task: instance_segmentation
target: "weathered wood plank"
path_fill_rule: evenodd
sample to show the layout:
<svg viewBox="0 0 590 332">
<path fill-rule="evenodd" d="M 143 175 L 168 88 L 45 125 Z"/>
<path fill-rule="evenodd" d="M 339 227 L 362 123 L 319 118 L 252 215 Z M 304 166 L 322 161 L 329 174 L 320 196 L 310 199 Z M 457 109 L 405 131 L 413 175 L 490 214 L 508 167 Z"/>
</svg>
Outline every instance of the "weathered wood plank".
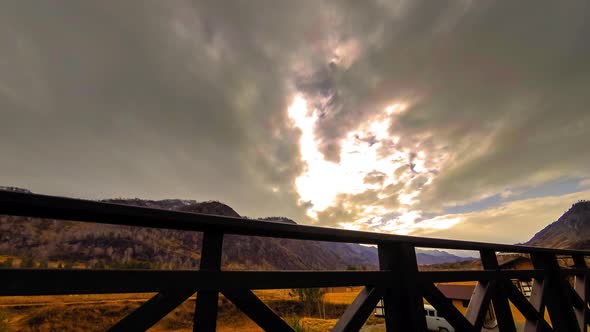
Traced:
<svg viewBox="0 0 590 332">
<path fill-rule="evenodd" d="M 424 314 L 422 290 L 419 283 L 418 272 L 415 250 L 412 246 L 404 244 L 392 245 L 386 244 L 378 246 L 380 270 L 395 271 L 389 285 L 387 285 L 383 299 L 384 303 L 385 319 L 387 332 L 394 331 L 405 331 L 426 332 L 426 322 Z"/>
<path fill-rule="evenodd" d="M 588 308 L 588 304 L 590 300 L 590 277 L 586 274 L 584 275 L 576 275 L 574 281 L 574 287 L 575 291 L 573 295 L 574 299 L 578 301 L 575 312 L 578 322 L 582 332 L 587 332 L 590 324 L 590 311 Z M 584 256 L 578 255 L 574 255 L 573 257 L 575 268 L 587 271 L 588 269 Z"/>
<path fill-rule="evenodd" d="M 423 286 L 425 298 L 431 305 L 435 307 L 440 314 L 442 316 L 458 331 L 475 331 L 473 326 L 461 313 L 453 304 L 451 300 L 445 297 L 439 289 L 433 283 L 424 283 Z"/>
<path fill-rule="evenodd" d="M 197 294 L 196 304 L 194 317 L 193 328 L 193 332 L 215 332 L 216 327 L 219 291 L 209 290 L 199 290 Z M 219 232 L 207 232 L 203 234 L 200 268 L 201 271 L 219 271 L 221 267 L 223 240 L 223 233 Z"/>
<path fill-rule="evenodd" d="M 495 314 L 497 319 L 499 330 L 503 332 L 516 332 L 516 328 L 512 313 L 504 286 L 504 283 L 496 283 L 496 291 L 491 294 L 491 299 Z M 500 269 L 495 251 L 483 250 L 480 254 L 482 265 L 485 270 L 500 271 Z"/>
<path fill-rule="evenodd" d="M 552 329 L 544 319 L 543 312 L 538 310 L 542 309 L 538 301 L 536 307 L 521 293 L 511 281 L 507 280 L 503 282 L 508 297 L 515 307 L 520 311 L 527 321 L 528 331 L 552 331 Z"/>
<path fill-rule="evenodd" d="M 489 308 L 490 301 L 492 294 L 495 290 L 496 280 L 492 280 L 490 281 L 479 281 L 476 285 L 475 289 L 468 306 L 465 316 L 470 323 L 474 326 L 474 331 L 480 331 L 482 327 L 484 322 L 485 316 Z"/>
<path fill-rule="evenodd" d="M 552 322 L 553 328 L 556 332 L 564 332 L 581 331 L 574 311 L 570 293 L 568 290 L 569 285 L 566 285 L 567 281 L 564 280 L 560 272 L 560 267 L 554 254 L 540 254 L 536 253 L 531 255 L 534 267 L 545 270 L 546 274 L 544 279 L 545 287 L 545 302 Z"/>
<path fill-rule="evenodd" d="M 159 270 L 114 270 L 48 269 L 0 269 L 0 296 L 24 295 L 26 296 L 43 295 L 91 294 L 159 292 L 170 289 L 193 289 L 195 292 L 201 290 L 264 289 L 316 288 L 325 287 L 358 286 L 386 286 L 393 277 L 393 272 L 389 271 L 181 271 Z"/>
<path fill-rule="evenodd" d="M 568 284 L 566 288 L 569 292 L 571 297 L 572 303 L 575 309 L 582 309 L 587 306 L 587 305 L 586 301 L 584 301 L 580 294 L 576 291 L 575 287 L 576 286 L 572 287 Z M 574 280 L 575 284 L 577 280 Z"/>
<path fill-rule="evenodd" d="M 543 276 L 544 271 L 540 270 L 507 270 L 497 271 L 487 270 L 480 271 L 474 270 L 476 271 L 428 271 L 420 272 L 418 276 L 422 282 L 449 282 L 468 281 L 479 280 L 484 281 L 488 280 L 509 279 L 529 280 L 533 278 L 538 278 Z"/>
<path fill-rule="evenodd" d="M 534 309 L 537 311 L 544 321 L 545 305 L 545 294 L 546 284 L 543 279 L 537 278 L 533 280 L 533 284 L 532 291 L 530 298 L 530 303 Z M 542 323 L 540 323 L 541 321 L 537 319 L 533 320 L 527 320 L 525 327 L 525 332 L 544 332 Z"/>
</svg>

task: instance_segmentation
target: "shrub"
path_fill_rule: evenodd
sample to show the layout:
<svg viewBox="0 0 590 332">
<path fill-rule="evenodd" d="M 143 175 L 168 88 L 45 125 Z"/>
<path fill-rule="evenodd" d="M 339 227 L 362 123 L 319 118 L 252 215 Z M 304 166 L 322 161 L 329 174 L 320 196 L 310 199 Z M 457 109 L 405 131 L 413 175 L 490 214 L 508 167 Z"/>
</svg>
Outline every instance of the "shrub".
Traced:
<svg viewBox="0 0 590 332">
<path fill-rule="evenodd" d="M 297 316 L 295 316 L 291 318 L 288 323 L 295 332 L 307 332 L 307 330 L 302 323 L 300 318 Z"/>
<path fill-rule="evenodd" d="M 320 317 L 325 317 L 325 313 L 323 311 L 323 297 L 325 293 L 325 290 L 321 288 L 298 288 L 296 289 L 292 289 L 290 293 L 291 296 L 297 296 L 304 307 L 305 315 L 311 317 L 315 308 L 317 308 L 317 311 Z"/>
<path fill-rule="evenodd" d="M 12 268 L 13 266 L 13 258 L 9 258 L 2 262 L 0 264 L 0 268 Z"/>
<path fill-rule="evenodd" d="M 28 257 L 23 259 L 20 265 L 21 268 L 32 268 L 36 267 L 35 261 L 32 258 Z"/>
<path fill-rule="evenodd" d="M 8 322 L 9 316 L 7 312 L 0 310 L 0 332 L 8 332 L 9 330 L 9 324 Z"/>
</svg>

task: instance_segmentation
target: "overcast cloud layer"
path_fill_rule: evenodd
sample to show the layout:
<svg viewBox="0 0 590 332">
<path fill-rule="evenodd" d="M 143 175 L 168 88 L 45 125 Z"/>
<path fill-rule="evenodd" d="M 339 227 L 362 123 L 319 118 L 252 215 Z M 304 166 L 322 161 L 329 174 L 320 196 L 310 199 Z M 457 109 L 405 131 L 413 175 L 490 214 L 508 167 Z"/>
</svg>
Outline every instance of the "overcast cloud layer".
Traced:
<svg viewBox="0 0 590 332">
<path fill-rule="evenodd" d="M 555 218 L 576 199 L 587 198 L 590 175 L 590 42 L 590 1 L 335 1 L 60 1 L 44 2 L 20 0 L 0 3 L 0 184 L 21 186 L 40 193 L 90 198 L 121 197 L 219 199 L 248 216 L 284 215 L 305 223 L 399 233 L 509 242 L 522 241 Z M 565 194 L 526 199 L 535 196 L 535 188 L 564 179 L 573 180 Z M 486 236 L 510 222 L 521 224 L 519 236 Z M 479 204 L 477 210 L 448 214 L 448 208 Z M 499 197 L 495 204 L 488 204 L 489 197 Z M 509 218 L 498 210 L 521 217 Z"/>
</svg>

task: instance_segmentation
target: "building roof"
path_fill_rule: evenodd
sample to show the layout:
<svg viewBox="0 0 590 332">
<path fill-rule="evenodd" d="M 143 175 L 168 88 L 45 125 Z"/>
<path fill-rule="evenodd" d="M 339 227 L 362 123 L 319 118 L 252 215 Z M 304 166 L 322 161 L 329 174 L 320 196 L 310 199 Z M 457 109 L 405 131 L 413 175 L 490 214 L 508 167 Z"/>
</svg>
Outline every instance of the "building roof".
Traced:
<svg viewBox="0 0 590 332">
<path fill-rule="evenodd" d="M 499 262 L 499 266 L 504 268 L 508 267 L 512 265 L 516 265 L 518 261 L 525 262 L 530 262 L 530 258 L 522 256 L 514 256 L 510 257 L 506 257 L 505 261 L 501 258 L 499 258 L 500 264 Z"/>
<path fill-rule="evenodd" d="M 455 300 L 470 300 L 475 288 L 475 285 L 467 285 L 445 284 L 438 284 L 437 287 L 447 298 Z"/>
</svg>

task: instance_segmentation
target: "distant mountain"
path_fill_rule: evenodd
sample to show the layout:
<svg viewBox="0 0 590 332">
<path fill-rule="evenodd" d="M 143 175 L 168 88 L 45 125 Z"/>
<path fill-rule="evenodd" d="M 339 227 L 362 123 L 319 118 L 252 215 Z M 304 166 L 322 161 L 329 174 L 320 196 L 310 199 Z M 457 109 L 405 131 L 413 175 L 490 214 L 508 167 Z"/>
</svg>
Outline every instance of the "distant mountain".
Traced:
<svg viewBox="0 0 590 332">
<path fill-rule="evenodd" d="M 563 214 L 558 220 L 550 224 L 536 234 L 527 242 L 523 245 L 550 247 L 555 248 L 580 249 L 590 250 L 590 201 L 581 201 L 572 205 L 570 209 Z"/>
<path fill-rule="evenodd" d="M 9 255 L 19 257 L 29 257 L 39 261 L 60 262 L 96 268 L 121 267 L 187 269 L 198 268 L 202 235 L 198 232 L 179 231 L 98 224 L 7 216 L 0 216 L 0 255 Z M 315 269 L 375 269 L 378 265 L 377 251 L 375 247 L 356 244 L 253 237 L 234 235 L 226 235 L 224 239 L 223 265 L 225 269 L 276 269 L 280 270 Z M 186 212 L 241 217 L 236 211 L 227 205 L 216 201 L 200 202 L 178 199 L 148 200 L 136 199 L 108 199 L 103 202 Z M 426 265 L 462 261 L 466 258 L 435 250 L 422 250 L 417 253 L 418 264 Z M 267 217 L 258 220 L 296 224 L 293 220 L 283 217 Z"/>
<path fill-rule="evenodd" d="M 420 265 L 431 265 L 447 263 L 453 263 L 466 261 L 470 261 L 476 258 L 472 257 L 463 257 L 448 253 L 448 252 L 440 250 L 429 250 L 417 249 L 417 260 Z"/>
</svg>

